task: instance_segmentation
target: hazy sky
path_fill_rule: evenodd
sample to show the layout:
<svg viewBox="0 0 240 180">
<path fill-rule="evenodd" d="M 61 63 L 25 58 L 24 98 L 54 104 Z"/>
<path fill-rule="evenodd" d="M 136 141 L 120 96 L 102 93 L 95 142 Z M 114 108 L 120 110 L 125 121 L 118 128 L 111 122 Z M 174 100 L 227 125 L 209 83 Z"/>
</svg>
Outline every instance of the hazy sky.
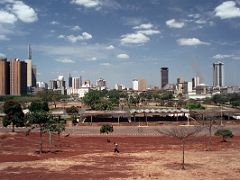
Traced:
<svg viewBox="0 0 240 180">
<path fill-rule="evenodd" d="M 160 67 L 165 66 L 169 67 L 170 83 L 175 83 L 177 77 L 182 77 L 189 82 L 194 75 L 199 75 L 202 82 L 212 86 L 212 63 L 219 60 L 224 63 L 225 85 L 240 85 L 240 0 L 231 1 L 211 0 L 37 0 L 0 0 L 0 55 L 5 55 L 9 59 L 17 57 L 23 60 L 27 58 L 27 45 L 31 42 L 33 53 L 33 63 L 37 65 L 38 71 L 38 80 L 47 82 L 51 79 L 55 79 L 59 75 L 64 75 L 66 80 L 70 72 L 73 76 L 81 75 L 84 80 L 90 79 L 94 84 L 96 79 L 101 77 L 107 80 L 109 88 L 116 83 L 121 83 L 130 86 L 133 78 L 145 78 L 149 86 L 160 86 Z"/>
</svg>

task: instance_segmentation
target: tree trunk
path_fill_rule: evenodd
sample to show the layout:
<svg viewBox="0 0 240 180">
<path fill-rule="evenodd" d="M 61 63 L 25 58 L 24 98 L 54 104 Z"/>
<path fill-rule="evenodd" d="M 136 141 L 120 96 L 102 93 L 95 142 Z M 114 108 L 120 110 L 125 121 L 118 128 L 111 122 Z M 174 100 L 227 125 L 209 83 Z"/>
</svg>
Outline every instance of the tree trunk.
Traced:
<svg viewBox="0 0 240 180">
<path fill-rule="evenodd" d="M 43 142 L 42 135 L 43 131 L 42 133 L 42 127 L 40 125 L 40 155 L 42 153 L 43 147 Z"/>
<path fill-rule="evenodd" d="M 212 142 L 212 120 L 210 120 L 209 129 L 209 143 L 208 150 L 211 151 L 212 149 L 211 150 Z"/>
<path fill-rule="evenodd" d="M 48 132 L 49 134 L 49 143 L 51 146 L 52 142 L 52 131 L 49 130 Z"/>
<path fill-rule="evenodd" d="M 182 140 L 182 170 L 185 170 L 185 142 L 186 141 Z"/>
<path fill-rule="evenodd" d="M 12 132 L 15 132 L 15 126 L 12 122 Z"/>
</svg>

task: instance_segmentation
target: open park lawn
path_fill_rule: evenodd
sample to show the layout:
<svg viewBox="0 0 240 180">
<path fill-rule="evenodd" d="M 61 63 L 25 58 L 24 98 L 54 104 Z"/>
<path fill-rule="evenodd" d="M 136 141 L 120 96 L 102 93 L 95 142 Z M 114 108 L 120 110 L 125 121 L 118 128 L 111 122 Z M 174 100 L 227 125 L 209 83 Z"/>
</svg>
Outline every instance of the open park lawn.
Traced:
<svg viewBox="0 0 240 180">
<path fill-rule="evenodd" d="M 108 136 L 104 135 L 100 136 L 82 136 L 78 135 L 62 136 L 59 143 L 55 135 L 53 138 L 53 144 L 48 146 L 48 137 L 46 133 L 44 136 L 44 153 L 39 154 L 39 137 L 38 133 L 31 133 L 28 137 L 23 133 L 0 133 L 0 180 L 9 179 L 68 179 L 172 179 L 176 180 L 181 179 L 187 180 L 200 179 L 204 180 L 209 179 L 224 179 L 228 180 L 233 179 L 239 179 L 240 175 L 240 137 L 236 136 L 228 142 L 222 143 L 220 137 L 213 137 L 212 151 L 207 151 L 208 137 L 193 137 L 187 142 L 185 154 L 186 170 L 181 170 L 182 151 L 180 142 L 176 139 L 162 136 Z M 113 142 L 118 142 L 120 153 L 115 155 L 113 151 L 114 147 Z M 111 142 L 107 142 L 108 137 Z"/>
</svg>

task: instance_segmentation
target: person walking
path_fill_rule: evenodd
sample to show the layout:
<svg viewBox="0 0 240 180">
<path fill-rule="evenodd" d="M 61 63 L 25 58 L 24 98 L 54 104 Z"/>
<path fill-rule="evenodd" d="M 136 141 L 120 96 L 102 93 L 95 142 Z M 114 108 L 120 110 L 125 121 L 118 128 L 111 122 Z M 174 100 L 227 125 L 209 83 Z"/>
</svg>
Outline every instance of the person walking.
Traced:
<svg viewBox="0 0 240 180">
<path fill-rule="evenodd" d="M 119 153 L 118 145 L 115 141 L 114 144 L 114 153 Z"/>
</svg>

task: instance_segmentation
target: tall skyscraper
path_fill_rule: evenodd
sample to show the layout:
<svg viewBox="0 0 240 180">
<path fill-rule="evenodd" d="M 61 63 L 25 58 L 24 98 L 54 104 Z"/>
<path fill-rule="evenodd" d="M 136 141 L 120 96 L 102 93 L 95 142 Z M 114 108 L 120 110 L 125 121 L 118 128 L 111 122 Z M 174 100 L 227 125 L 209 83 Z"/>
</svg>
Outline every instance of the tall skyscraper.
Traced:
<svg viewBox="0 0 240 180">
<path fill-rule="evenodd" d="M 168 83 L 168 67 L 162 67 L 161 70 L 161 88 L 163 89 Z"/>
<path fill-rule="evenodd" d="M 28 93 L 27 92 L 27 63 L 18 59 L 15 59 L 10 61 L 10 95 L 20 96 L 20 95 Z"/>
<path fill-rule="evenodd" d="M 69 88 L 73 87 L 72 86 L 72 78 L 71 74 L 69 74 L 68 83 Z"/>
<path fill-rule="evenodd" d="M 74 89 L 78 89 L 82 86 L 80 84 L 81 82 L 81 77 L 72 77 L 72 88 Z"/>
<path fill-rule="evenodd" d="M 10 83 L 9 85 L 10 79 L 10 74 L 9 63 L 6 58 L 0 57 L 0 96 L 4 96 L 10 93 Z"/>
<path fill-rule="evenodd" d="M 219 62 L 213 63 L 213 87 L 223 87 L 224 85 L 224 66 L 223 68 L 224 64 L 222 62 L 218 61 Z"/>
<path fill-rule="evenodd" d="M 32 87 L 37 87 L 37 83 L 36 85 L 37 79 L 37 66 L 36 65 L 32 65 Z"/>
</svg>

